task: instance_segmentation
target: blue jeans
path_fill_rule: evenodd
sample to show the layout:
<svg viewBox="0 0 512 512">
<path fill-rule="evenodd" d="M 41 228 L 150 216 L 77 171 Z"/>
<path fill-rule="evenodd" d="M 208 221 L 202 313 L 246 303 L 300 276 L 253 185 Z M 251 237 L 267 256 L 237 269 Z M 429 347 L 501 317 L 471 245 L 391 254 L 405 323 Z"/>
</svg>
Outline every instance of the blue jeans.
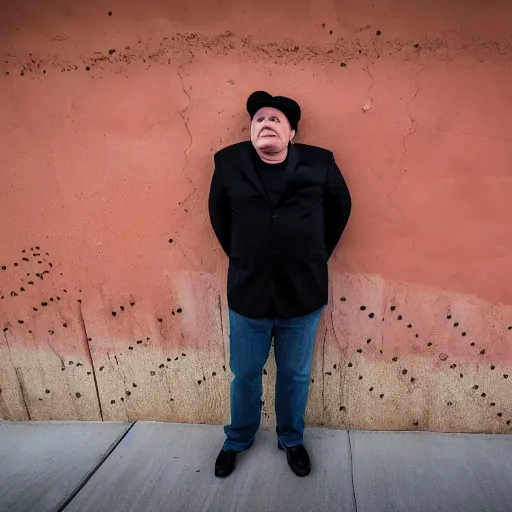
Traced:
<svg viewBox="0 0 512 512">
<path fill-rule="evenodd" d="M 231 424 L 223 427 L 227 438 L 224 444 L 224 450 L 242 451 L 248 449 L 252 444 L 261 421 L 262 374 L 269 352 L 272 337 L 274 337 L 274 348 L 277 370 L 275 396 L 276 428 L 278 439 L 287 447 L 303 444 L 304 418 L 308 395 L 313 349 L 318 325 L 323 308 L 310 314 L 290 319 L 251 319 L 229 310 L 230 332 L 230 367 L 234 377 L 231 384 Z"/>
</svg>

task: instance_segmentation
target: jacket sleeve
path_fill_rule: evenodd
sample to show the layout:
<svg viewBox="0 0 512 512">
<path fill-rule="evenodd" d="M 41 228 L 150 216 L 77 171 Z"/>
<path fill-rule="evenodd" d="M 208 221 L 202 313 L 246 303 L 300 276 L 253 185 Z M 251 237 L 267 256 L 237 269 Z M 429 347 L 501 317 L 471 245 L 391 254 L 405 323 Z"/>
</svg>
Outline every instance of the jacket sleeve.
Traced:
<svg viewBox="0 0 512 512">
<path fill-rule="evenodd" d="M 339 241 L 348 221 L 351 211 L 351 197 L 345 181 L 335 161 L 333 156 L 329 162 L 324 203 L 325 221 L 325 238 L 328 255 L 330 257 Z"/>
<path fill-rule="evenodd" d="M 230 251 L 231 233 L 231 214 L 229 200 L 222 180 L 222 176 L 217 163 L 212 177 L 208 202 L 210 221 L 216 236 L 224 252 L 229 256 Z"/>
</svg>

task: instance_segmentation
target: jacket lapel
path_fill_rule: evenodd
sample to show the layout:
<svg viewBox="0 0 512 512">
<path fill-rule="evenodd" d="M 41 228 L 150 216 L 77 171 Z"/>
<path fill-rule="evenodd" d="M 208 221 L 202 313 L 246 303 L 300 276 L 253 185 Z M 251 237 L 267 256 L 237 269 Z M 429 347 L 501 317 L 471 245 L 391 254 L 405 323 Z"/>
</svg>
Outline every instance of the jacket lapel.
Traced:
<svg viewBox="0 0 512 512">
<path fill-rule="evenodd" d="M 285 172 L 287 181 L 292 177 L 298 165 L 299 161 L 298 149 L 293 144 L 289 144 L 289 151 L 288 162 L 287 167 Z"/>
<path fill-rule="evenodd" d="M 296 169 L 299 163 L 299 152 L 297 148 L 293 144 L 289 144 L 289 150 L 288 163 L 285 172 L 284 178 L 285 182 L 283 186 L 282 193 L 277 203 L 278 204 L 281 202 L 287 191 L 293 178 Z"/>
<path fill-rule="evenodd" d="M 258 192 L 268 201 L 268 197 L 262 183 L 258 173 L 256 169 L 252 151 L 252 145 L 250 141 L 245 147 L 242 153 L 240 161 L 240 166 L 242 170 L 249 179 Z"/>
</svg>

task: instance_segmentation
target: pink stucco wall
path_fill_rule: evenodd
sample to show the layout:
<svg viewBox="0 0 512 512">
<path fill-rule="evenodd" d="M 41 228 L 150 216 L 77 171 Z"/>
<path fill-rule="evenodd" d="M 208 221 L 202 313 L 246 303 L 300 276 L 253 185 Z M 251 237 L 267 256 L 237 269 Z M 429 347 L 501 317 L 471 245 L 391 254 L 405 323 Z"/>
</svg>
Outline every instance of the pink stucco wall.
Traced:
<svg viewBox="0 0 512 512">
<path fill-rule="evenodd" d="M 41 3 L 23 1 L 2 8 L 0 19 L 0 193 L 0 328 L 0 417 L 6 419 L 150 419 L 220 423 L 227 420 L 229 379 L 225 287 L 226 261 L 211 231 L 205 208 L 215 151 L 227 144 L 248 138 L 248 119 L 244 109 L 246 95 L 258 88 L 295 97 L 303 107 L 300 141 L 333 149 L 353 195 L 353 216 L 331 263 L 332 297 L 318 336 L 308 412 L 309 423 L 364 428 L 509 431 L 512 426 L 512 287 L 510 283 L 512 196 L 512 35 L 512 7 L 504 1 L 411 3 L 388 0 L 384 2 L 136 2 L 84 3 L 55 0 Z M 265 422 L 272 422 L 272 361 L 265 377 Z"/>
</svg>

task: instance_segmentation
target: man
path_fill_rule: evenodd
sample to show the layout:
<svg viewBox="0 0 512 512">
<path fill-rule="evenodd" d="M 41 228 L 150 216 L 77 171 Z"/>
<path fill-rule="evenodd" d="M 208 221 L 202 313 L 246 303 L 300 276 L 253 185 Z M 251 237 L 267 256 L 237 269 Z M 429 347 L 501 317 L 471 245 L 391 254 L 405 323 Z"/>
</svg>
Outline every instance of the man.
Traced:
<svg viewBox="0 0 512 512">
<path fill-rule="evenodd" d="M 307 402 L 313 346 L 321 313 L 328 300 L 328 261 L 346 226 L 351 210 L 351 201 L 349 191 L 331 152 L 314 146 L 292 144 L 301 115 L 301 109 L 293 99 L 258 91 L 248 96 L 247 110 L 251 118 L 251 140 L 228 146 L 214 155 L 215 166 L 209 197 L 209 211 L 212 227 L 229 260 L 227 287 L 230 329 L 230 367 L 234 377 L 231 386 L 231 424 L 224 427 L 226 440 L 215 464 L 215 476 L 226 477 L 234 470 L 238 453 L 251 447 L 261 419 L 262 372 L 273 338 L 277 370 L 275 401 L 278 447 L 286 452 L 289 467 L 299 476 L 309 475 L 311 467 L 310 460 L 303 443 L 304 417 Z"/>
</svg>

